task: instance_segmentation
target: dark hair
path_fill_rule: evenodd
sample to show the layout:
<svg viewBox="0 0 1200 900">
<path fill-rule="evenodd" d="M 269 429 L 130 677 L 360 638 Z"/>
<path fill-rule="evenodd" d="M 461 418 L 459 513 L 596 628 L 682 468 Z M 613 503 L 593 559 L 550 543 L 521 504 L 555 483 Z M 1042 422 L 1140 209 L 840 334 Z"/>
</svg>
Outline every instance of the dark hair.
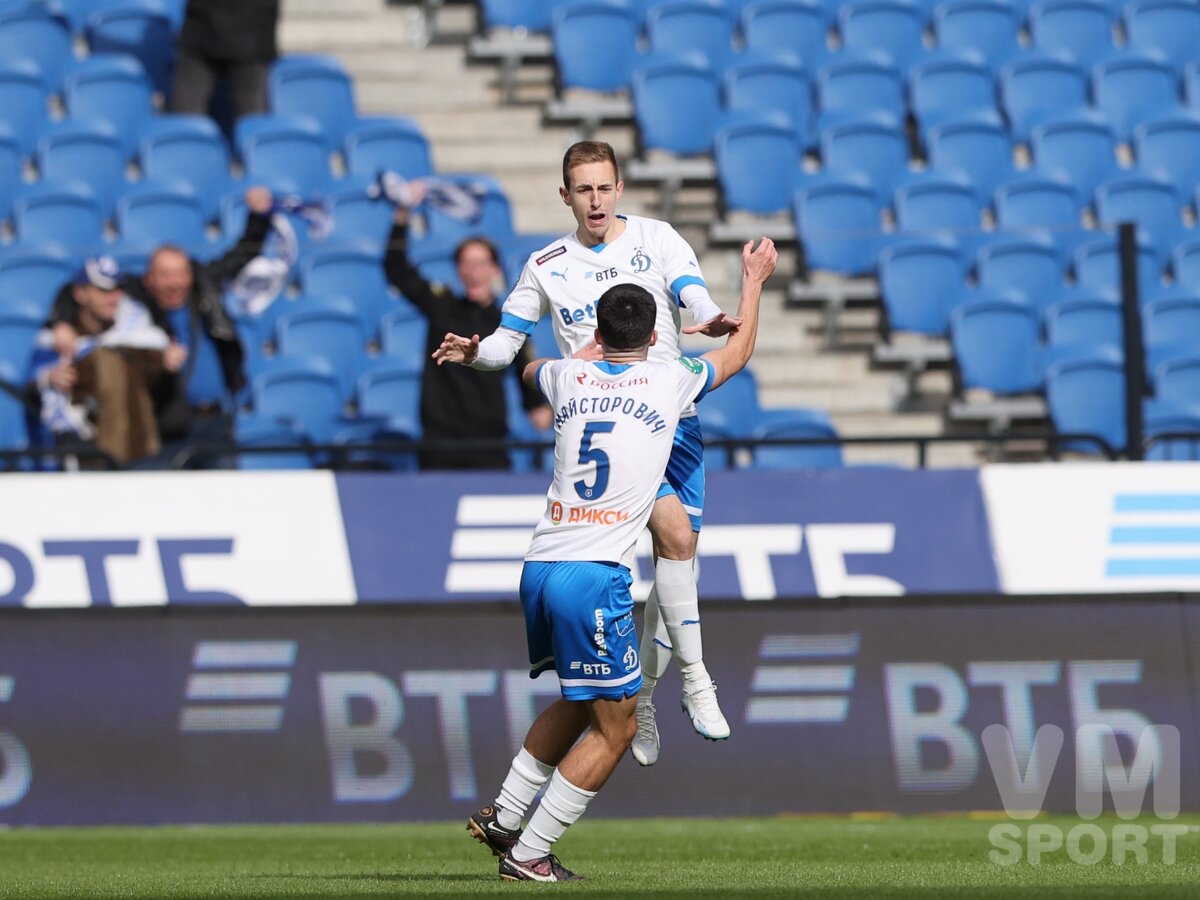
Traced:
<svg viewBox="0 0 1200 900">
<path fill-rule="evenodd" d="M 649 343 L 656 321 L 656 307 L 653 298 L 645 288 L 635 284 L 624 283 L 615 285 L 604 292 L 597 302 L 597 321 L 603 344 L 607 348 L 615 350 L 635 350 Z"/>
<path fill-rule="evenodd" d="M 563 162 L 563 183 L 566 190 L 571 190 L 570 177 L 570 171 L 578 166 L 598 162 L 607 162 L 611 164 L 614 172 L 614 176 L 619 180 L 619 169 L 615 152 L 611 145 L 605 142 L 593 141 L 579 141 L 568 148 L 564 155 Z"/>
<path fill-rule="evenodd" d="M 471 236 L 459 243 L 454 252 L 454 262 L 456 266 L 460 264 L 461 258 L 467 247 L 474 244 L 482 246 L 487 250 L 493 263 L 498 266 L 500 265 L 500 258 L 498 250 L 494 243 L 489 239 L 483 236 Z"/>
</svg>

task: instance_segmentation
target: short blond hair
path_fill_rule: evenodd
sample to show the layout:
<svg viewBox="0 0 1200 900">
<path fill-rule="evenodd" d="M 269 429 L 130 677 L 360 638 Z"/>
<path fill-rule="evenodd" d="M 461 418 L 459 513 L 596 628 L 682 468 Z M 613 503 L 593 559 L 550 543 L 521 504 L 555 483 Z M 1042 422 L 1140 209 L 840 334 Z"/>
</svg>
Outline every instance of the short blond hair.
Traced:
<svg viewBox="0 0 1200 900">
<path fill-rule="evenodd" d="M 571 170 L 579 166 L 592 163 L 607 162 L 612 165 L 615 177 L 619 180 L 619 169 L 615 152 L 612 146 L 606 142 L 594 141 L 579 141 L 568 148 L 563 159 L 563 183 L 565 188 L 569 190 L 571 186 L 569 176 Z"/>
</svg>

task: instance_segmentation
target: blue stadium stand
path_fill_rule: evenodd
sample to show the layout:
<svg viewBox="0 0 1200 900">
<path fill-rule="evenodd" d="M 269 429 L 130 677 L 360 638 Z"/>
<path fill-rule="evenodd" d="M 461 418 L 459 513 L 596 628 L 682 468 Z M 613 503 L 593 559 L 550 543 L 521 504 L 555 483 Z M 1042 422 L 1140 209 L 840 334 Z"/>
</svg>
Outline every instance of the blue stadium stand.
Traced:
<svg viewBox="0 0 1200 900">
<path fill-rule="evenodd" d="M 124 242 L 154 244 L 169 243 L 177 245 L 202 259 L 208 258 L 215 248 L 209 247 L 205 234 L 205 212 L 200 200 L 186 185 L 143 181 L 127 190 L 117 202 L 116 221 L 119 234 Z"/>
<path fill-rule="evenodd" d="M 724 209 L 728 211 L 743 211 L 758 214 L 774 214 L 789 210 L 799 169 L 798 162 L 803 153 L 802 141 L 787 119 L 780 114 L 758 113 L 753 115 L 741 114 L 741 118 L 717 130 L 714 153 Z"/>
<path fill-rule="evenodd" d="M 685 157 L 711 153 L 715 131 L 721 116 L 721 108 L 719 87 L 714 71 L 699 58 L 682 57 L 652 60 L 637 68 L 633 74 L 632 93 L 642 151 L 659 150 Z"/>
<path fill-rule="evenodd" d="M 1058 432 L 1096 435 L 1104 439 L 1110 447 L 1119 450 L 1124 448 L 1126 441 L 1125 408 L 1125 374 L 1120 350 L 1111 346 L 1099 346 L 1051 364 L 1046 371 L 1046 397 L 1050 418 Z M 1099 453 L 1097 446 L 1083 441 L 1074 441 L 1060 446 L 1078 452 Z"/>
<path fill-rule="evenodd" d="M 4 389 L 3 385 L 8 385 L 14 390 L 19 390 L 23 380 L 21 372 L 13 367 L 8 361 L 0 359 L 0 450 L 16 451 L 25 449 L 29 442 L 27 427 L 25 406 L 17 395 Z M 12 464 L 0 462 L 0 469 L 16 468 Z"/>
<path fill-rule="evenodd" d="M 1178 244 L 1172 251 L 1171 260 L 1172 272 L 1176 283 L 1184 285 L 1200 285 L 1200 239 L 1193 237 Z"/>
<path fill-rule="evenodd" d="M 125 191 L 129 183 L 126 178 L 126 154 L 114 130 L 106 123 L 68 120 L 48 126 L 38 144 L 37 163 L 41 177 L 45 182 L 74 181 L 87 185 L 98 202 L 105 218 L 110 217 L 114 211 L 116 198 Z"/>
<path fill-rule="evenodd" d="M 1029 303 L 1012 295 L 980 290 L 976 295 L 957 306 L 951 313 L 951 336 L 963 389 L 983 389 L 999 395 L 1023 394 L 1037 391 L 1042 385 L 1040 354 L 1040 318 L 1036 309 Z"/>
<path fill-rule="evenodd" d="M 72 119 L 102 121 L 111 126 L 120 140 L 127 156 L 133 156 L 137 149 L 140 136 L 154 114 L 152 99 L 152 87 L 140 63 L 130 56 L 91 56 L 69 70 L 64 79 L 64 98 L 66 107 Z"/>
<path fill-rule="evenodd" d="M 1200 406 L 1194 403 L 1186 404 L 1176 404 L 1151 401 L 1145 404 L 1143 431 L 1149 445 L 1144 457 L 1147 461 L 1164 462 L 1184 462 L 1200 460 L 1200 439 L 1185 437 L 1172 438 L 1171 434 L 1200 433 Z M 1160 440 L 1151 441 L 1152 437 Z"/>
<path fill-rule="evenodd" d="M 1018 39 L 1021 17 L 1012 4 L 998 0 L 950 0 L 935 7 L 933 20 L 935 37 L 939 48 L 970 55 L 994 72 L 1013 58 L 1019 50 Z"/>
<path fill-rule="evenodd" d="M 862 119 L 854 121 L 844 121 L 825 128 L 822 133 L 821 152 L 826 170 L 832 174 L 861 180 L 881 196 L 889 196 L 908 176 L 908 148 L 906 136 L 900 127 L 881 117 L 877 119 Z"/>
<path fill-rule="evenodd" d="M 381 171 L 392 171 L 406 178 L 423 178 L 435 174 L 429 142 L 419 126 L 410 119 L 399 117 L 362 118 L 346 136 L 344 152 L 348 174 L 374 179 Z"/>
<path fill-rule="evenodd" d="M 346 296 L 353 299 L 363 321 L 371 324 L 368 336 L 374 332 L 374 326 L 385 313 L 393 311 L 395 304 L 384 275 L 380 256 L 365 249 L 350 247 L 318 249 L 300 261 L 300 287 L 308 295 Z"/>
<path fill-rule="evenodd" d="M 852 179 L 827 177 L 797 190 L 793 206 L 796 231 L 803 239 L 808 269 L 826 270 L 845 275 L 861 275 L 874 270 L 882 204 L 874 190 L 866 184 Z"/>
<path fill-rule="evenodd" d="M 318 122 L 309 116 L 245 115 L 235 125 L 235 143 L 246 170 L 246 180 L 250 182 L 266 180 L 286 187 L 305 196 L 322 193 L 333 180 L 329 159 L 329 146 Z"/>
<path fill-rule="evenodd" d="M 999 123 L 1000 118 L 996 108 L 996 90 L 991 71 L 979 62 L 961 54 L 941 54 L 914 65 L 908 72 L 908 86 L 911 110 L 921 131 L 926 132 L 934 125 L 963 118 L 992 118 Z"/>
<path fill-rule="evenodd" d="M 999 78 L 1001 105 L 1009 125 L 1010 132 L 1016 141 L 1026 143 L 1030 140 L 1034 127 L 1049 119 L 1061 116 L 1065 110 L 1081 109 L 1087 105 L 1089 86 L 1087 76 L 1082 68 L 1071 62 L 1047 53 L 1031 53 L 1026 56 L 1014 60 L 1002 69 Z"/>
<path fill-rule="evenodd" d="M 828 125 L 848 119 L 888 117 L 898 125 L 902 122 L 905 108 L 904 87 L 903 81 L 897 69 L 889 63 L 877 58 L 843 52 L 831 60 L 818 71 L 816 84 L 819 113 L 818 123 L 822 134 Z"/>
<path fill-rule="evenodd" d="M 105 217 L 99 202 L 87 185 L 76 182 L 43 182 L 28 187 L 14 202 L 14 227 L 20 245 L 26 249 L 47 244 L 60 246 L 77 259 L 94 251 L 101 245 Z"/>
<path fill-rule="evenodd" d="M 424 209 L 424 217 L 429 235 L 440 240 L 456 243 L 472 236 L 485 235 L 497 243 L 501 243 L 515 235 L 510 202 L 499 182 L 487 175 L 467 173 L 456 173 L 442 177 L 474 190 L 479 197 L 481 207 L 479 217 L 470 221 L 454 218 L 437 208 Z"/>
<path fill-rule="evenodd" d="M 5 364 L 23 380 L 29 369 L 34 350 L 34 339 L 43 323 L 43 319 L 26 313 L 5 311 L 0 313 L 0 364 Z"/>
<path fill-rule="evenodd" d="M 0 314 L 17 315 L 42 321 L 46 320 L 57 291 L 72 278 L 79 264 L 62 249 L 53 246 L 39 247 L 18 247 L 5 248 L 0 254 Z"/>
<path fill-rule="evenodd" d="M 762 419 L 762 409 L 759 401 L 757 381 L 750 369 L 744 369 L 726 381 L 719 391 L 714 391 L 697 407 L 702 429 L 707 434 L 709 427 L 719 429 L 730 436 L 740 438 L 751 438 Z"/>
<path fill-rule="evenodd" d="M 354 396 L 356 376 L 366 365 L 366 338 L 362 322 L 357 313 L 323 309 L 310 309 L 290 312 L 276 321 L 276 346 L 280 358 L 307 357 L 325 360 L 338 378 L 342 391 L 341 399 L 346 403 Z"/>
<path fill-rule="evenodd" d="M 22 185 L 21 170 L 22 151 L 19 143 L 6 126 L 0 125 L 0 222 L 6 221 L 10 218 L 13 202 Z"/>
<path fill-rule="evenodd" d="M 1049 299 L 1058 296 L 1064 287 L 1065 266 L 1055 245 L 1050 240 L 1039 240 L 1032 236 L 1010 236 L 998 238 L 978 251 L 976 269 L 980 286 L 1002 293 L 1017 293 L 1036 311 L 1041 313 Z"/>
<path fill-rule="evenodd" d="M 1056 179 L 1035 174 L 1020 174 L 996 189 L 993 205 L 995 210 L 997 229 L 1014 234 L 1043 235 L 1051 239 L 1070 256 L 1074 249 L 1091 235 L 1084 228 L 1082 215 L 1084 206 L 1074 186 Z"/>
<path fill-rule="evenodd" d="M 302 432 L 291 422 L 255 414 L 240 414 L 235 418 L 234 441 L 240 447 L 294 447 L 296 452 L 249 453 L 237 456 L 237 468 L 245 470 L 306 470 L 314 467 L 313 457 L 304 449 L 309 443 Z"/>
<path fill-rule="evenodd" d="M 351 175 L 325 194 L 324 199 L 328 206 L 332 221 L 332 230 L 327 239 L 331 244 L 350 244 L 370 247 L 380 255 L 384 252 L 393 222 L 393 205 L 379 194 L 377 180 Z"/>
<path fill-rule="evenodd" d="M 879 254 L 879 278 L 882 302 L 886 311 L 889 332 L 911 332 L 934 338 L 943 338 L 948 332 L 950 311 L 961 297 L 967 272 L 967 266 L 957 246 L 951 241 L 912 238 L 898 241 Z M 948 355 L 939 355 L 939 359 L 948 359 Z"/>
<path fill-rule="evenodd" d="M 1138 0 L 1125 5 L 1124 20 L 1129 46 L 1135 49 L 1167 60 L 1173 67 L 1180 68 L 1196 59 L 1200 38 L 1200 6 L 1183 0 Z"/>
<path fill-rule="evenodd" d="M 1137 223 L 1139 238 L 1153 247 L 1157 255 L 1163 256 L 1185 233 L 1181 214 L 1183 203 L 1172 185 L 1145 175 L 1127 174 L 1101 184 L 1096 191 L 1095 206 L 1099 223 L 1103 226 L 1114 228 L 1124 221 Z"/>
<path fill-rule="evenodd" d="M 1075 252 L 1074 265 L 1076 282 L 1083 287 L 1111 293 L 1120 289 L 1119 256 L 1115 238 L 1110 235 L 1105 235 L 1081 245 Z M 1137 253 L 1138 284 L 1140 293 L 1145 296 L 1157 290 L 1161 282 L 1161 264 L 1159 255 L 1150 247 L 1139 242 Z"/>
<path fill-rule="evenodd" d="M 381 356 L 407 366 L 414 372 L 419 372 L 423 369 L 427 355 L 428 324 L 426 319 L 412 310 L 402 310 L 387 314 L 379 323 Z"/>
<path fill-rule="evenodd" d="M 98 7 L 88 18 L 85 35 L 91 54 L 128 54 L 137 58 L 142 64 L 155 89 L 164 96 L 170 95 L 174 53 L 174 27 L 165 6 L 158 0 L 122 0 Z"/>
<path fill-rule="evenodd" d="M 1195 349 L 1190 352 L 1185 352 L 1162 361 L 1155 367 L 1154 378 L 1155 398 L 1160 401 L 1174 403 L 1196 403 L 1200 395 L 1200 349 Z"/>
<path fill-rule="evenodd" d="M 36 63 L 27 58 L 0 56 L 0 127 L 6 128 L 11 137 L 15 139 L 23 157 L 31 157 L 36 147 L 36 142 L 48 114 L 48 93 L 45 82 Z"/>
<path fill-rule="evenodd" d="M 252 400 L 254 413 L 260 417 L 279 419 L 291 423 L 312 443 L 327 443 L 331 441 L 343 411 L 342 390 L 338 377 L 324 360 L 288 357 L 271 360 L 252 380 Z"/>
<path fill-rule="evenodd" d="M 71 38 L 67 24 L 40 4 L 31 2 L 21 6 L 0 11 L 0 58 L 11 61 L 26 59 L 36 67 L 46 87 L 56 94 L 61 87 L 62 72 L 72 57 Z"/>
<path fill-rule="evenodd" d="M 941 176 L 934 171 L 923 178 L 915 178 L 895 191 L 893 206 L 899 231 L 906 236 L 929 236 L 941 233 L 951 237 L 965 249 L 969 249 L 977 244 L 982 223 L 983 203 L 973 187 L 955 178 Z"/>
<path fill-rule="evenodd" d="M 842 468 L 844 464 L 841 447 L 836 443 L 818 445 L 768 446 L 756 446 L 753 451 L 753 469 L 819 469 Z M 826 413 L 815 410 L 789 410 L 786 414 L 775 417 L 755 430 L 754 437 L 762 439 L 805 438 L 838 438 L 838 432 Z"/>
<path fill-rule="evenodd" d="M 1168 63 L 1155 57 L 1126 50 L 1096 64 L 1092 79 L 1092 93 L 1095 106 L 1112 124 L 1119 139 L 1128 143 L 1138 125 L 1179 108 L 1177 74 Z"/>
<path fill-rule="evenodd" d="M 1101 295 L 1089 296 L 1073 296 L 1053 301 L 1045 311 L 1045 323 L 1047 346 L 1052 349 L 1061 347 L 1109 345 L 1116 347 L 1122 346 L 1123 334 L 1123 324 L 1120 304 L 1112 298 Z"/>
<path fill-rule="evenodd" d="M 772 54 L 748 52 L 743 54 L 726 68 L 724 75 L 724 107 L 731 112 L 770 112 L 785 116 L 791 129 L 799 136 L 805 150 L 815 147 L 816 141 L 813 87 L 809 75 L 796 56 L 781 52 Z"/>
<path fill-rule="evenodd" d="M 1113 37 L 1114 13 L 1103 0 L 1044 0 L 1030 8 L 1029 25 L 1035 49 L 1064 58 L 1085 70 L 1114 52 Z"/>
<path fill-rule="evenodd" d="M 316 120 L 330 149 L 340 149 L 346 136 L 354 127 L 357 117 L 353 83 L 338 60 L 328 56 L 296 54 L 282 57 L 273 64 L 268 79 L 269 107 L 274 114 L 284 116 L 307 116 Z"/>
<path fill-rule="evenodd" d="M 1189 197 L 1200 180 L 1200 118 L 1193 113 L 1178 113 L 1142 123 L 1134 132 L 1134 151 L 1138 169 L 1151 177 L 1170 182 L 1182 198 Z"/>
<path fill-rule="evenodd" d="M 230 162 L 228 148 L 216 124 L 209 117 L 186 115 L 159 115 L 146 125 L 140 138 L 139 157 L 144 178 L 161 182 L 180 182 L 187 185 L 201 203 L 206 221 L 214 220 L 219 214 L 220 199 L 233 187 L 228 167 Z"/>
<path fill-rule="evenodd" d="M 878 55 L 899 69 L 905 69 L 918 58 L 922 51 L 922 21 L 916 7 L 900 0 L 853 0 L 841 5 L 838 11 L 838 27 L 844 50 L 866 52 Z"/>
<path fill-rule="evenodd" d="M 733 54 L 733 24 L 728 6 L 718 0 L 665 0 L 651 5 L 646 17 L 646 29 L 650 53 L 666 56 L 681 54 L 698 54 L 704 58 L 705 63 L 716 71 L 722 70 Z"/>
<path fill-rule="evenodd" d="M 1040 173 L 1069 182 L 1082 198 L 1090 202 L 1097 186 L 1121 173 L 1116 160 L 1117 137 L 1111 126 L 1091 113 L 1068 113 L 1037 125 L 1032 132 L 1032 155 L 1036 170 Z"/>
<path fill-rule="evenodd" d="M 1009 180 L 1013 176 L 1012 141 L 1004 126 L 985 118 L 949 122 L 933 127 L 925 137 L 931 167 L 945 174 L 957 174 L 974 184 L 981 197 L 990 197 L 997 186 Z"/>
<path fill-rule="evenodd" d="M 421 383 L 420 370 L 414 371 L 402 361 L 383 359 L 359 378 L 357 389 L 359 411 L 363 416 L 375 417 L 386 421 L 389 430 L 396 433 L 419 437 L 421 433 L 420 422 L 420 395 Z"/>
<path fill-rule="evenodd" d="M 759 0 L 745 6 L 741 15 L 741 29 L 747 51 L 780 52 L 795 53 L 809 70 L 819 67 L 830 54 L 826 38 L 830 23 L 829 14 L 821 4 L 810 0 Z"/>
</svg>

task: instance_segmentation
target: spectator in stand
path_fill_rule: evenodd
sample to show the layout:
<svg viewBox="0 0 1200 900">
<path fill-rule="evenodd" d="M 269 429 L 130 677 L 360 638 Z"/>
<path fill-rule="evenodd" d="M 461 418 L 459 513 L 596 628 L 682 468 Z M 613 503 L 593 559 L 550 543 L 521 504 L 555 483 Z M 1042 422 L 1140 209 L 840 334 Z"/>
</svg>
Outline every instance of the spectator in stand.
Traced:
<svg viewBox="0 0 1200 900">
<path fill-rule="evenodd" d="M 188 0 L 184 21 L 178 42 L 170 110 L 177 113 L 208 114 L 211 97 L 219 81 L 227 82 L 232 102 L 232 114 L 235 121 L 243 115 L 267 111 L 266 89 L 269 67 L 277 56 L 276 29 L 279 13 L 279 0 Z"/>
<path fill-rule="evenodd" d="M 162 364 L 175 377 L 157 396 L 156 417 L 160 437 L 171 444 L 167 449 L 172 453 L 188 443 L 219 443 L 229 439 L 232 398 L 244 387 L 243 350 L 234 326 L 222 303 L 223 290 L 260 251 L 269 229 L 273 199 L 270 191 L 256 186 L 245 193 L 248 215 L 245 230 L 235 246 L 218 260 L 205 264 L 189 258 L 183 249 L 166 244 L 153 251 L 145 276 L 121 279 L 117 288 L 148 310 L 155 325 L 168 337 Z M 76 329 L 78 292 L 73 288 L 59 293 L 50 324 L 54 332 L 54 345 L 61 355 L 73 354 L 80 332 Z"/>
<path fill-rule="evenodd" d="M 460 297 L 442 284 L 428 282 L 415 268 L 408 256 L 408 225 L 411 208 L 422 200 L 421 188 L 413 182 L 410 206 L 397 206 L 384 264 L 388 280 L 424 314 L 429 323 L 425 365 L 422 379 L 420 412 L 424 438 L 434 440 L 502 439 L 508 435 L 507 408 L 503 378 L 516 378 L 521 385 L 522 405 L 535 429 L 544 431 L 552 425 L 552 411 L 541 394 L 520 382 L 520 373 L 534 355 L 527 346 L 508 369 L 485 373 L 462 366 L 439 366 L 431 357 L 446 333 L 488 334 L 500 325 L 501 313 L 497 298 L 503 284 L 497 249 L 485 237 L 466 238 L 456 249 L 455 260 L 464 291 Z M 511 463 L 503 449 L 485 450 L 465 449 L 420 453 L 421 469 L 507 469 Z"/>
</svg>

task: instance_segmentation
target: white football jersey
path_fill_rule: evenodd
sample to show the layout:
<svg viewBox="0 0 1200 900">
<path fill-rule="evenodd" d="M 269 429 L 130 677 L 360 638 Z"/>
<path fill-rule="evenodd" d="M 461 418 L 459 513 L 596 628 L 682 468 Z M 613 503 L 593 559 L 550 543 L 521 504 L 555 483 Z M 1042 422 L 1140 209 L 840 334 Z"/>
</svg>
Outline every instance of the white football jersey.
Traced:
<svg viewBox="0 0 1200 900">
<path fill-rule="evenodd" d="M 526 560 L 617 562 L 632 569 L 636 543 L 647 524 L 662 481 L 680 415 L 711 388 L 715 371 L 707 360 L 677 357 L 673 360 L 618 364 L 567 359 L 545 362 L 537 372 L 537 383 L 555 411 L 555 467 L 545 514 L 536 528 Z"/>
<path fill-rule="evenodd" d="M 517 283 L 503 305 L 501 325 L 528 335 L 542 316 L 550 314 L 559 351 L 566 358 L 595 339 L 597 299 L 610 287 L 618 283 L 636 283 L 649 291 L 657 305 L 657 342 L 649 351 L 650 361 L 673 361 L 679 357 L 680 293 L 689 284 L 705 285 L 694 251 L 667 222 L 636 216 L 619 216 L 626 224 L 623 234 L 610 243 L 587 248 L 573 232 L 531 254 Z"/>
</svg>

